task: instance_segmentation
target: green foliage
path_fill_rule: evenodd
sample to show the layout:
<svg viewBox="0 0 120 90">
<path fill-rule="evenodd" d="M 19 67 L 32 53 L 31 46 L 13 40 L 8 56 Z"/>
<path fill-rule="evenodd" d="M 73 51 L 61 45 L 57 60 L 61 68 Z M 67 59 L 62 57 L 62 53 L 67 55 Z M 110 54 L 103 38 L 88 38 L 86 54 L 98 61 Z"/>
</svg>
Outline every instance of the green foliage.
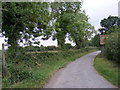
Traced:
<svg viewBox="0 0 120 90">
<path fill-rule="evenodd" d="M 24 57 L 26 57 L 25 50 L 21 47 L 19 47 L 15 52 L 14 50 L 16 49 L 9 48 L 6 53 L 6 60 L 7 72 L 7 76 L 4 78 L 9 77 L 7 79 L 8 79 L 7 82 L 5 78 L 5 81 L 3 79 L 3 83 L 4 81 L 6 84 L 8 81 L 10 84 L 13 84 L 21 81 L 29 77 L 31 77 L 32 74 L 28 68 L 27 70 L 28 67 L 24 64 L 22 63 L 24 63 L 23 60 L 28 59 Z"/>
<path fill-rule="evenodd" d="M 11 75 L 10 75 L 8 79 L 11 84 L 12 84 L 22 81 L 27 78 L 31 78 L 32 74 L 30 70 L 26 69 L 26 68 L 19 65 L 16 67 L 15 66 L 13 63 L 12 66 L 11 65 L 8 69 Z"/>
<path fill-rule="evenodd" d="M 25 49 L 27 51 L 42 51 L 40 52 L 44 51 L 57 50 L 59 50 L 59 48 L 55 46 L 46 46 L 48 47 L 40 46 L 42 47 L 36 46 L 26 46 Z"/>
<path fill-rule="evenodd" d="M 106 29 L 104 28 L 99 28 L 98 31 L 100 31 L 101 35 L 106 35 L 107 33 Z"/>
<path fill-rule="evenodd" d="M 93 46 L 100 47 L 100 35 L 98 34 L 94 36 L 94 39 L 93 37 L 91 41 Z"/>
<path fill-rule="evenodd" d="M 3 78 L 3 87 L 18 87 L 15 85 L 19 84 L 18 85 L 23 82 L 23 85 L 31 82 L 33 85 L 26 85 L 23 87 L 34 87 L 35 84 L 36 87 L 36 83 L 40 83 L 37 86 L 37 87 L 43 84 L 41 83 L 48 79 L 48 77 L 52 71 L 53 72 L 54 70 L 58 70 L 61 66 L 62 67 L 70 61 L 72 61 L 76 59 L 78 57 L 80 57 L 81 53 L 80 55 L 81 51 L 83 54 L 83 52 L 91 50 L 92 49 L 82 49 L 80 50 L 75 50 L 55 52 L 52 52 L 48 53 L 50 52 L 41 53 L 37 52 L 39 53 L 22 53 L 20 54 L 20 52 L 16 52 L 17 55 L 19 53 L 20 56 L 15 58 L 13 58 L 9 57 L 10 53 L 8 54 L 6 54 L 7 68 L 7 76 Z"/>
<path fill-rule="evenodd" d="M 105 49 L 105 56 L 110 60 L 116 61 L 116 62 L 120 63 L 120 59 L 119 61 L 120 57 L 120 45 L 119 38 L 118 39 L 119 35 L 120 32 L 118 31 L 116 32 L 115 32 L 111 34 L 110 35 L 108 39 L 106 40 Z"/>
<path fill-rule="evenodd" d="M 106 39 L 105 48 L 105 56 L 110 60 L 112 60 L 116 62 L 120 63 L 120 59 L 119 61 L 120 55 L 120 43 L 119 38 L 120 34 L 119 36 L 120 31 L 119 33 L 120 27 L 120 18 L 119 18 L 116 16 L 110 16 L 106 19 L 101 20 L 101 22 L 100 23 L 103 28 L 99 29 L 99 30 L 103 36 L 105 34 L 109 35 L 109 37 L 110 38 Z"/>
<path fill-rule="evenodd" d="M 10 44 L 12 48 L 13 47 L 17 47 L 20 42 L 23 42 L 23 39 L 25 39 L 25 43 L 28 44 L 32 43 L 31 42 L 30 38 L 31 39 L 32 37 L 35 41 L 35 38 L 41 36 L 42 32 L 42 30 L 46 29 L 49 22 L 48 14 L 49 16 L 48 10 L 49 12 L 48 7 L 48 3 L 44 2 L 45 3 L 39 2 L 38 3 L 34 2 L 30 3 L 32 2 L 3 2 L 2 5 L 3 10 L 2 15 L 2 32 L 5 37 L 8 38 L 8 44 Z M 38 28 L 35 28 L 36 27 Z"/>
<path fill-rule="evenodd" d="M 84 11 L 79 10 L 81 9 L 81 3 L 79 2 L 64 2 L 60 3 L 58 2 L 56 3 L 52 3 L 51 5 L 53 18 L 54 22 L 53 27 L 55 31 L 54 32 L 53 36 L 53 40 L 57 39 L 58 43 L 58 45 L 60 48 L 64 48 L 65 42 L 65 38 L 68 37 L 69 39 L 70 40 L 75 42 L 77 47 L 79 48 L 84 47 L 85 43 L 84 45 L 85 40 L 89 38 L 91 35 L 91 33 L 93 28 L 88 22 L 88 18 Z M 90 30 L 91 28 L 91 32 Z"/>
<path fill-rule="evenodd" d="M 69 31 L 69 28 L 67 26 L 71 24 L 72 22 L 73 24 L 72 20 L 74 19 L 74 15 L 80 11 L 80 9 L 81 3 L 79 2 L 55 2 L 51 4 L 52 12 L 54 21 L 56 18 L 56 21 L 55 21 L 53 26 L 55 30 L 56 34 L 55 32 L 53 36 L 54 41 L 56 38 L 58 42 L 58 46 L 61 48 L 64 48 L 65 40 L 66 36 Z"/>
<path fill-rule="evenodd" d="M 81 8 L 81 2 L 51 2 L 53 3 L 45 2 L 22 2 L 24 3 L 18 2 L 3 2 L 2 9 L 3 7 L 2 19 L 3 17 L 2 25 L 3 25 L 2 29 L 2 33 L 8 40 L 7 39 L 8 45 L 9 43 L 11 47 L 15 47 L 12 49 L 16 49 L 19 44 L 24 42 L 25 45 L 30 46 L 34 43 L 34 44 L 38 44 L 40 43 L 38 39 L 37 41 L 37 37 L 42 36 L 43 41 L 44 40 L 48 40 L 52 35 L 54 41 L 56 38 L 58 43 L 59 48 L 64 48 L 65 40 L 68 34 L 69 39 L 75 42 L 77 47 L 80 48 L 85 46 L 85 41 L 89 38 L 90 38 L 94 28 L 88 22 L 88 18 L 84 11 L 80 10 Z"/>
<path fill-rule="evenodd" d="M 83 11 L 82 13 L 78 13 L 72 16 L 74 17 L 75 15 L 75 17 L 72 21 L 72 23 L 68 25 L 69 32 L 68 32 L 70 36 L 69 37 L 70 41 L 72 39 L 75 43 L 78 49 L 84 47 L 85 47 L 85 43 L 90 37 L 93 32 L 94 28 L 94 27 L 91 26 L 88 22 L 88 18 L 85 14 Z"/>
<path fill-rule="evenodd" d="M 119 26 L 120 25 L 119 18 L 116 16 L 110 16 L 106 19 L 105 17 L 103 20 L 102 19 L 100 23 L 102 27 L 103 27 L 108 30 L 109 29 L 113 27 L 114 26 Z"/>
<path fill-rule="evenodd" d="M 95 58 L 94 63 L 95 69 L 103 76 L 109 81 L 113 84 L 117 86 L 118 88 L 120 85 L 120 80 L 119 77 L 120 79 L 120 74 L 118 69 L 119 67 L 117 63 L 116 65 L 116 63 L 100 56 L 102 55 L 100 54 Z"/>
<path fill-rule="evenodd" d="M 2 60 L 2 50 L 0 50 L 0 60 Z"/>
<path fill-rule="evenodd" d="M 120 19 L 116 16 L 110 16 L 107 18 L 103 18 L 105 19 L 101 20 L 100 25 L 103 27 L 98 30 L 101 32 L 101 35 L 109 34 L 113 32 L 114 32 L 115 28 L 114 30 L 112 29 L 114 31 L 111 31 L 111 28 L 118 27 L 120 27 Z"/>
<path fill-rule="evenodd" d="M 47 45 L 46 50 L 57 50 L 57 47 L 55 46 L 48 46 Z"/>
<path fill-rule="evenodd" d="M 26 46 L 25 49 L 27 51 L 43 51 L 43 49 L 37 46 Z"/>
<path fill-rule="evenodd" d="M 71 44 L 67 43 L 64 45 L 64 49 L 69 50 L 69 49 L 73 49 L 73 46 Z"/>
</svg>

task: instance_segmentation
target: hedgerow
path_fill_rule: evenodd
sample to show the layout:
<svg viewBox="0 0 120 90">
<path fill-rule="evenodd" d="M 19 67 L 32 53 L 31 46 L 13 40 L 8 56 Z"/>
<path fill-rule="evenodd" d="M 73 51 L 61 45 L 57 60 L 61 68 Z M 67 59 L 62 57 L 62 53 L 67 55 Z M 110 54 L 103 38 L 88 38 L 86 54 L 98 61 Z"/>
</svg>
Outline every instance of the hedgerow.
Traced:
<svg viewBox="0 0 120 90">
<path fill-rule="evenodd" d="M 26 53 L 26 50 L 24 48 L 20 48 L 15 52 L 13 51 L 8 49 L 8 51 L 6 53 L 6 62 L 7 70 L 7 74 L 3 79 L 3 87 L 5 87 L 13 85 L 16 83 L 20 82 L 24 80 L 31 79 L 31 80 L 34 79 L 34 73 L 33 69 L 40 67 L 42 67 L 42 65 L 47 65 L 49 66 L 53 64 L 54 62 L 54 64 L 58 61 L 59 61 L 64 58 L 64 59 L 72 56 L 86 51 L 88 51 L 91 49 L 85 48 L 77 50 L 68 50 L 70 51 L 66 50 L 57 52 L 50 52 L 38 53 L 40 52 L 32 53 Z"/>
<path fill-rule="evenodd" d="M 110 60 L 112 60 L 120 64 L 120 35 L 119 37 L 120 33 L 118 30 L 117 32 L 115 32 L 109 35 L 109 37 L 106 41 L 105 48 L 105 56 Z"/>
</svg>

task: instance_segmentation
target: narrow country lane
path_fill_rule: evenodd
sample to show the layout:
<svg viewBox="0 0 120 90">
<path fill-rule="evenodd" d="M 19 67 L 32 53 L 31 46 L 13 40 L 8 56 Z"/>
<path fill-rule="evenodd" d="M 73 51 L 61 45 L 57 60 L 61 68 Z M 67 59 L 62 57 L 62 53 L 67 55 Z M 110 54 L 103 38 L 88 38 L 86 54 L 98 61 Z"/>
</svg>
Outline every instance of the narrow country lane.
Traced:
<svg viewBox="0 0 120 90">
<path fill-rule="evenodd" d="M 98 52 L 95 52 L 88 54 L 84 56 L 83 56 L 75 61 L 69 64 L 64 68 L 58 71 L 52 78 L 44 88 L 117 88 L 114 86 L 106 80 L 96 72 L 93 66 L 93 62 L 95 57 L 100 51 L 96 51 Z"/>
</svg>

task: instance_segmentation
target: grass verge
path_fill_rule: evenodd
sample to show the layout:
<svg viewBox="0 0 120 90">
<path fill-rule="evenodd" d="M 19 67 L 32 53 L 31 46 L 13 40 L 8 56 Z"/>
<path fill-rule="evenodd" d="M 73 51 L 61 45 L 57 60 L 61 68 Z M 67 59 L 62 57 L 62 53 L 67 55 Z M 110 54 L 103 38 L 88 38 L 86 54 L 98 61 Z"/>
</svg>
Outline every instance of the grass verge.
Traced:
<svg viewBox="0 0 120 90">
<path fill-rule="evenodd" d="M 0 90 L 2 87 L 2 51 L 0 49 Z"/>
<path fill-rule="evenodd" d="M 59 53 L 53 54 L 53 56 L 49 56 L 48 54 L 48 56 L 45 54 L 46 59 L 45 57 L 44 59 L 42 55 L 42 58 L 39 56 L 44 54 L 30 54 L 29 58 L 30 58 L 34 57 L 35 59 L 34 61 L 32 58 L 32 62 L 36 64 L 36 65 L 32 67 L 32 64 L 30 62 L 29 65 L 31 64 L 31 66 L 30 66 L 26 69 L 29 69 L 32 74 L 32 76 L 21 81 L 13 84 L 10 84 L 9 79 L 10 81 L 9 77 L 4 78 L 3 81 L 3 88 L 41 88 L 45 85 L 55 72 L 61 68 L 65 67 L 68 63 L 73 61 L 78 58 L 91 52 L 98 51 L 96 50 L 90 50 L 84 51 L 85 50 L 81 51 L 67 51 Z M 20 62 L 19 67 L 20 65 L 23 66 L 23 63 L 21 63 Z M 40 58 L 41 58 L 41 60 L 37 60 Z M 42 59 L 43 58 L 43 61 L 41 61 Z"/>
<path fill-rule="evenodd" d="M 95 59 L 94 62 L 94 66 L 95 68 L 98 72 L 100 74 L 110 82 L 114 85 L 118 87 L 120 87 L 120 70 L 117 68 L 119 68 L 118 64 L 110 60 L 105 59 L 107 58 L 103 58 L 102 59 L 101 54 L 98 54 Z"/>
</svg>

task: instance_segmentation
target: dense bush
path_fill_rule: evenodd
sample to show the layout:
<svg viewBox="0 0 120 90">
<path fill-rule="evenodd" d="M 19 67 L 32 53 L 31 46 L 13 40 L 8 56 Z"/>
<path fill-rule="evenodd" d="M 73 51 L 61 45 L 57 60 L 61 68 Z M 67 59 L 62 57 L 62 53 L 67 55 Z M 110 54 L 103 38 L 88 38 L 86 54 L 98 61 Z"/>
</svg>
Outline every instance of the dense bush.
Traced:
<svg viewBox="0 0 120 90">
<path fill-rule="evenodd" d="M 41 51 L 41 49 L 44 50 L 44 49 L 37 46 L 26 46 L 25 49 L 27 51 Z"/>
<path fill-rule="evenodd" d="M 34 52 L 29 52 L 28 54 L 24 48 L 20 48 L 14 52 L 14 50 L 12 50 L 8 49 L 6 53 L 6 58 L 7 72 L 7 76 L 4 77 L 2 83 L 3 81 L 3 87 L 11 87 L 15 85 L 23 82 L 23 83 L 30 80 L 30 82 L 41 82 L 41 80 L 44 80 L 46 76 L 45 76 L 46 74 L 49 70 L 49 69 L 45 69 L 46 70 L 45 73 L 42 69 L 46 68 L 46 67 L 50 68 L 53 68 L 54 71 L 54 68 L 58 68 L 62 64 L 60 63 L 64 64 L 68 62 L 68 60 L 74 60 L 75 57 L 81 53 L 88 51 L 92 50 L 91 49 L 90 47 L 90 49 L 88 48 L 76 49 L 65 50 L 57 52 L 41 52 L 43 53 L 36 52 L 32 53 Z M 59 66 L 57 67 L 56 66 L 57 64 Z M 51 66 L 52 64 L 52 67 Z M 50 70 L 53 70 L 51 69 Z"/>
<path fill-rule="evenodd" d="M 100 47 L 100 35 L 98 34 L 94 36 L 94 39 L 93 37 L 91 41 L 92 45 L 93 46 Z"/>
<path fill-rule="evenodd" d="M 72 56 L 70 55 L 75 55 L 77 54 L 88 50 L 87 48 L 78 50 L 71 50 L 55 52 L 51 52 L 37 53 L 26 53 L 24 49 L 25 48 L 18 48 L 20 49 L 16 50 L 16 52 L 13 51 L 8 49 L 6 56 L 7 72 L 7 76 L 4 78 L 7 78 L 7 82 L 11 83 L 12 84 L 19 82 L 25 79 L 30 79 L 28 78 L 32 77 L 33 73 L 31 72 L 31 68 L 39 67 L 42 65 L 40 64 L 45 64 L 47 65 L 51 63 L 51 59 L 53 63 L 54 61 L 59 60 L 61 59 L 59 58 L 66 58 Z M 6 80 L 5 82 L 6 79 L 4 79 L 3 81 L 5 84 Z"/>
<path fill-rule="evenodd" d="M 55 50 L 59 50 L 59 48 L 55 46 L 49 46 L 45 47 L 41 45 L 40 47 L 36 46 L 26 46 L 25 49 L 27 51 L 44 51 Z"/>
<path fill-rule="evenodd" d="M 70 44 L 68 43 L 67 43 L 64 45 L 64 49 L 68 49 L 66 50 L 71 49 L 74 47 Z"/>
<path fill-rule="evenodd" d="M 106 41 L 105 48 L 105 55 L 109 60 L 113 60 L 119 63 L 120 63 L 120 39 L 119 41 L 120 37 L 119 34 L 120 36 L 120 32 L 115 32 L 113 33 L 112 33 Z"/>
<path fill-rule="evenodd" d="M 48 46 L 44 49 L 49 50 L 56 50 L 59 49 L 55 46 Z"/>
<path fill-rule="evenodd" d="M 40 47 L 36 46 L 28 46 L 24 47 L 26 51 L 51 51 L 54 50 L 52 51 L 57 50 L 61 50 L 61 48 L 54 46 L 50 46 L 44 47 L 42 44 Z M 73 49 L 76 48 L 71 45 L 72 44 L 67 43 L 64 45 L 64 48 L 62 50 L 66 49 L 64 50 Z"/>
<path fill-rule="evenodd" d="M 10 84 L 11 82 L 11 84 L 19 82 L 31 76 L 32 74 L 28 68 L 26 64 L 24 64 L 26 59 L 28 59 L 29 61 L 30 57 L 29 55 L 29 60 L 27 56 L 26 57 L 25 49 L 21 48 L 23 47 L 18 47 L 18 49 L 14 49 L 10 48 L 7 50 L 5 54 L 7 55 L 5 55 L 6 57 L 6 62 L 7 72 L 7 76 L 5 78 L 7 77 Z"/>
<path fill-rule="evenodd" d="M 6 58 L 7 72 L 7 76 L 3 78 L 3 87 L 8 87 L 17 84 L 15 83 L 23 82 L 30 79 L 32 81 L 30 82 L 37 80 L 35 81 L 43 80 L 41 79 L 38 80 L 38 76 L 40 78 L 42 78 L 43 73 L 40 73 L 40 75 L 36 74 L 35 75 L 35 70 L 39 69 L 37 68 L 42 68 L 44 66 L 49 66 L 58 64 L 55 62 L 62 62 L 60 63 L 64 62 L 62 61 L 66 62 L 70 59 L 66 59 L 69 57 L 72 57 L 86 51 L 92 50 L 88 48 L 76 49 L 64 50 L 57 52 L 36 52 L 32 53 L 34 52 L 29 52 L 29 53 L 23 48 L 18 48 L 18 50 L 13 51 L 15 50 L 8 49 L 6 53 Z M 66 60 L 66 61 L 65 61 L 63 60 Z"/>
<path fill-rule="evenodd" d="M 8 69 L 10 73 L 10 75 L 8 79 L 11 84 L 19 82 L 27 78 L 30 78 L 32 75 L 31 71 L 23 67 L 22 68 L 19 64 L 19 68 L 18 66 L 14 67 L 13 65 L 9 68 Z"/>
</svg>

